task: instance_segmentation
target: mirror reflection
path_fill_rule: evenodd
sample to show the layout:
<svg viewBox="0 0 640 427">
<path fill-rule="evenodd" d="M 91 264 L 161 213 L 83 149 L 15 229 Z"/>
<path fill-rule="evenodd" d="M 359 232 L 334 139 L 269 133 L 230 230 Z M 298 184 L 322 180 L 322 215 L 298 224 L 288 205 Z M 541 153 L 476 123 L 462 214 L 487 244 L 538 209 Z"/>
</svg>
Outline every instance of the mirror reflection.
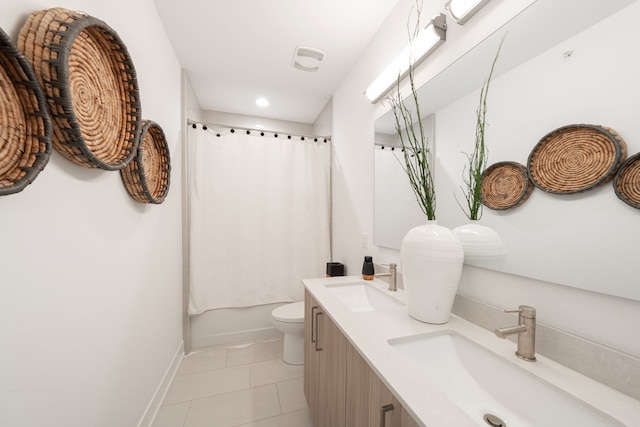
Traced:
<svg viewBox="0 0 640 427">
<path fill-rule="evenodd" d="M 569 124 L 586 123 L 611 127 L 619 133 L 627 144 L 628 157 L 640 151 L 640 123 L 637 119 L 637 101 L 640 97 L 640 56 L 631 54 L 637 50 L 633 41 L 640 39 L 640 8 L 637 1 L 617 0 L 581 8 L 573 1 L 539 0 L 501 29 L 420 89 L 422 110 L 435 114 L 438 125 L 434 133 L 436 160 L 437 216 L 439 224 L 453 228 L 468 222 L 454 198 L 455 193 L 459 197 L 465 158 L 463 153 L 473 149 L 478 92 L 502 36 L 507 35 L 489 95 L 486 133 L 490 165 L 500 161 L 516 161 L 526 165 L 530 152 L 540 139 L 550 131 Z M 519 275 L 628 298 L 640 300 L 640 287 L 635 282 L 636 247 L 640 237 L 640 211 L 619 201 L 610 183 L 584 193 L 560 196 L 536 189 L 525 203 L 514 209 L 494 211 L 485 207 L 481 223 L 499 232 L 509 250 L 501 266 L 480 266 Z M 376 122 L 376 133 L 393 134 L 393 118 L 386 114 Z M 376 230 L 392 228 L 381 216 L 375 215 Z M 386 197 L 377 187 L 382 177 L 376 176 L 376 199 Z M 574 7 L 568 11 L 560 9 L 565 3 Z M 553 38 L 548 34 L 562 28 Z"/>
<path fill-rule="evenodd" d="M 394 135 L 375 133 L 374 180 L 374 243 L 379 246 L 399 250 L 404 236 L 413 227 L 424 224 L 426 220 L 425 214 L 421 210 L 403 167 L 404 160 L 401 151 L 401 144 Z M 433 114 L 423 119 L 424 132 L 427 137 L 429 150 L 433 153 L 435 115 Z"/>
</svg>

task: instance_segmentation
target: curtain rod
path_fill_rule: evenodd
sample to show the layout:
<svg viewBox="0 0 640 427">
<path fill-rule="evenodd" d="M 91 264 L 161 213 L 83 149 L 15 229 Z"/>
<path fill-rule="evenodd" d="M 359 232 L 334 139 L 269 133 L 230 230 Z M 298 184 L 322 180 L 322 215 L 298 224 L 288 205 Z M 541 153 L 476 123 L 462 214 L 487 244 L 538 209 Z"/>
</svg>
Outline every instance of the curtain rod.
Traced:
<svg viewBox="0 0 640 427">
<path fill-rule="evenodd" d="M 296 134 L 292 133 L 273 130 L 265 129 L 252 128 L 243 126 L 233 126 L 225 124 L 221 124 L 217 123 L 195 121 L 188 119 L 187 121 L 188 125 L 192 125 L 194 128 L 198 125 L 201 125 L 206 130 L 207 126 L 216 127 L 227 128 L 232 130 L 236 129 L 243 130 L 248 132 L 252 132 L 271 133 L 275 135 L 283 134 L 289 137 L 299 137 L 302 139 L 308 139 L 317 141 L 317 140 L 321 139 L 325 142 L 331 141 L 331 136 L 321 136 L 302 134 Z"/>
</svg>

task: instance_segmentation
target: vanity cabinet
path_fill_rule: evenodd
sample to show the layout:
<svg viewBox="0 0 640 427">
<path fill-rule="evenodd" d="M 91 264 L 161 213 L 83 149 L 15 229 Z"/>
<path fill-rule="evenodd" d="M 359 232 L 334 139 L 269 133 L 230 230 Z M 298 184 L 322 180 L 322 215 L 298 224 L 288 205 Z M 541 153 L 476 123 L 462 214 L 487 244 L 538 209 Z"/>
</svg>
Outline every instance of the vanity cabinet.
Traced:
<svg viewBox="0 0 640 427">
<path fill-rule="evenodd" d="M 323 311 L 319 304 L 307 293 L 305 293 L 305 322 L 304 385 L 304 390 L 314 422 L 314 427 L 344 427 L 345 423 L 346 387 L 345 381 L 346 371 L 346 354 L 347 342 L 345 337 L 337 327 Z"/>
<path fill-rule="evenodd" d="M 309 293 L 305 291 L 305 317 L 304 390 L 315 427 L 415 427 L 419 426 L 402 406 L 376 374 Z"/>
<path fill-rule="evenodd" d="M 415 427 L 419 426 L 390 391 L 353 346 L 347 345 L 347 387 L 346 391 L 348 402 L 346 410 L 346 422 L 347 426 Z"/>
</svg>

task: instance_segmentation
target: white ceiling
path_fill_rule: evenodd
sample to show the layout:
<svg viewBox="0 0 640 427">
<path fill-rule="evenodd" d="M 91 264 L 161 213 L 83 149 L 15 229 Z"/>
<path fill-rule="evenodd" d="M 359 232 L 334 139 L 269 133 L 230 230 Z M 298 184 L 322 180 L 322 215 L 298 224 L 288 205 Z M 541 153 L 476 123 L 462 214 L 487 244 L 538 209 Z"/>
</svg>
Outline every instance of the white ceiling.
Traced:
<svg viewBox="0 0 640 427">
<path fill-rule="evenodd" d="M 202 109 L 306 123 L 313 123 L 339 85 L 355 63 L 398 0 L 153 0 L 182 67 L 186 69 Z M 310 72 L 299 70 L 291 66 L 294 49 L 301 45 L 322 50 L 327 54 L 318 71 Z M 268 98 L 270 105 L 265 108 L 256 106 L 255 101 L 258 97 Z"/>
</svg>

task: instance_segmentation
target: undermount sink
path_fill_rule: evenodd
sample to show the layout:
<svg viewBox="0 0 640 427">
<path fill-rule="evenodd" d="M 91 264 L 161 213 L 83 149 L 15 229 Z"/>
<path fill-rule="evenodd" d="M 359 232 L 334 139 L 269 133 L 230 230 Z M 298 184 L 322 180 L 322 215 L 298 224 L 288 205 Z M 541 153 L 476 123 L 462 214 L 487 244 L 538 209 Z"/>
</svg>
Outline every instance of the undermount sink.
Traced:
<svg viewBox="0 0 640 427">
<path fill-rule="evenodd" d="M 431 333 L 391 339 L 387 342 L 404 357 L 414 363 L 416 370 L 422 372 L 428 380 L 430 385 L 438 389 L 456 404 L 481 426 L 556 427 L 576 426 L 585 427 L 622 426 L 625 425 L 509 361 L 453 331 Z"/>
<path fill-rule="evenodd" d="M 400 307 L 405 307 L 404 303 L 369 284 L 363 281 L 357 282 L 338 284 L 328 284 L 324 286 L 348 308 L 354 312 L 381 311 L 387 311 L 396 309 Z"/>
</svg>

